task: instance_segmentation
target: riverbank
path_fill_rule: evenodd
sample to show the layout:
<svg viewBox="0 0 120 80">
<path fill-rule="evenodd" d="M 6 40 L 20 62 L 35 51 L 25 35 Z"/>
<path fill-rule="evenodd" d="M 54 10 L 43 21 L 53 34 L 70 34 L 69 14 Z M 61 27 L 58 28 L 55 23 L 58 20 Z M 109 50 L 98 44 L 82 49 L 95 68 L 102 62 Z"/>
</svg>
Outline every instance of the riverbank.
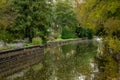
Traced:
<svg viewBox="0 0 120 80">
<path fill-rule="evenodd" d="M 45 45 L 41 43 L 36 44 L 32 43 L 30 43 L 26 42 L 28 43 L 24 42 L 12 43 L 8 43 L 7 46 L 2 46 L 3 42 L 0 42 L 0 51 L 9 50 L 13 49 L 22 48 L 34 46 Z M 51 42 L 62 41 L 75 40 L 79 39 L 81 38 L 76 38 L 74 39 L 57 39 L 48 41 L 47 43 Z"/>
</svg>

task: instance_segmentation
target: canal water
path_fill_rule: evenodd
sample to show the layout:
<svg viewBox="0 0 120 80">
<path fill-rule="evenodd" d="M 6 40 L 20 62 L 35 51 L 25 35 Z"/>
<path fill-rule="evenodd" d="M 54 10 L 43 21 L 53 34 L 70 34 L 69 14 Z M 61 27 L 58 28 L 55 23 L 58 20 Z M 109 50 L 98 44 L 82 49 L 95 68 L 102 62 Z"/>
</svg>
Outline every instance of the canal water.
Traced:
<svg viewBox="0 0 120 80">
<path fill-rule="evenodd" d="M 43 68 L 39 71 L 41 71 L 40 75 L 40 77 L 41 75 L 40 80 L 94 80 L 95 78 L 95 73 L 98 71 L 95 63 L 95 58 L 97 54 L 97 43 L 96 43 L 92 41 L 88 41 L 86 42 L 70 44 L 65 45 L 57 47 L 48 48 L 45 50 L 45 54 L 43 64 Z"/>
<path fill-rule="evenodd" d="M 12 80 L 96 80 L 96 74 L 98 71 L 96 63 L 95 58 L 97 54 L 97 52 L 98 44 L 94 41 L 82 41 L 84 42 L 68 44 L 61 46 L 46 48 L 44 52 L 44 55 L 42 63 L 38 64 L 35 68 L 31 68 L 31 69 L 21 76 L 21 73 L 19 74 L 17 74 L 17 76 L 20 76 L 20 77 L 12 79 Z M 16 77 L 16 75 L 15 74 L 14 76 L 10 76 L 12 77 Z M 9 78 L 9 80 L 11 79 L 12 78 Z"/>
</svg>

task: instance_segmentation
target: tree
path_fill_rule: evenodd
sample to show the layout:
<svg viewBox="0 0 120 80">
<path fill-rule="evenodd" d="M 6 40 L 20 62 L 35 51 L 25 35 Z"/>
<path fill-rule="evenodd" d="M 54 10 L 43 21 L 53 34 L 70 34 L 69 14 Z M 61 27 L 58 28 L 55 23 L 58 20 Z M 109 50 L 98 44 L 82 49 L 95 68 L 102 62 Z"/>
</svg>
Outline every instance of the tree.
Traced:
<svg viewBox="0 0 120 80">
<path fill-rule="evenodd" d="M 92 39 L 93 37 L 93 31 L 91 29 L 79 26 L 80 27 L 77 27 L 75 32 L 76 32 L 77 37 L 82 38 L 87 37 L 85 38 Z"/>
<path fill-rule="evenodd" d="M 12 2 L 11 0 L 0 0 L 0 40 L 3 40 L 5 42 L 4 46 L 6 46 L 6 42 L 8 42 L 12 40 L 12 34 L 8 32 L 8 30 L 10 27 L 10 25 L 12 25 L 15 19 L 15 16 L 13 11 L 12 8 L 13 7 Z"/>
<path fill-rule="evenodd" d="M 86 36 L 88 39 L 92 39 L 93 37 L 93 31 L 91 29 L 87 28 L 86 31 Z"/>
<path fill-rule="evenodd" d="M 10 0 L 9 1 L 7 0 L 1 0 L 0 3 L 0 27 L 1 29 L 5 28 L 12 23 L 12 21 L 14 18 L 12 13 L 12 9 L 10 8 L 12 8 L 12 4 Z"/>
<path fill-rule="evenodd" d="M 39 35 L 43 40 L 44 41 L 46 41 L 46 37 L 48 32 L 47 31 L 48 26 L 49 22 L 50 14 L 49 16 L 50 11 L 49 7 L 50 7 L 48 3 L 44 0 L 20 0 L 18 1 L 14 0 L 14 11 L 16 12 L 17 16 L 16 21 L 12 29 L 13 32 L 17 34 L 16 38 L 28 38 L 30 43 L 31 41 L 32 43 L 32 38 L 36 36 L 38 36 L 37 33 L 39 33 Z"/>
<path fill-rule="evenodd" d="M 76 30 L 76 35 L 80 38 L 86 37 L 85 36 L 85 29 L 82 28 L 84 27 L 77 27 Z"/>
<path fill-rule="evenodd" d="M 87 27 L 91 28 L 96 32 L 98 33 L 96 34 L 101 34 L 102 31 L 103 35 L 103 36 L 107 37 L 111 37 L 112 40 L 116 39 L 114 38 L 120 39 L 119 37 L 120 37 L 119 33 L 120 31 L 120 13 L 119 15 L 120 10 L 120 6 L 119 2 L 120 2 L 119 0 L 113 0 L 115 1 L 109 0 L 110 1 L 97 0 L 89 1 L 91 0 L 86 0 L 86 2 L 81 4 L 76 7 L 77 13 L 79 17 L 79 22 L 80 20 L 81 24 Z M 80 15 L 79 13 L 80 11 Z"/>
<path fill-rule="evenodd" d="M 68 27 L 63 27 L 61 35 L 61 38 L 64 39 L 76 38 L 75 31 L 76 30 L 72 30 Z"/>
<path fill-rule="evenodd" d="M 55 16 L 56 14 L 55 19 L 55 24 L 57 25 L 58 29 L 62 30 L 59 32 L 61 33 L 63 29 L 66 29 L 64 27 L 68 28 L 72 30 L 75 30 L 75 28 L 78 24 L 77 17 L 76 19 L 76 14 L 75 14 L 73 6 L 71 2 L 64 0 L 66 1 L 62 1 L 58 0 L 55 4 Z"/>
<path fill-rule="evenodd" d="M 99 67 L 103 67 L 102 70 L 105 71 L 101 74 L 105 74 L 104 77 L 105 75 L 104 79 L 100 79 L 102 80 L 107 79 L 116 79 L 117 75 L 116 76 L 117 72 L 116 65 L 117 66 L 118 66 L 118 62 L 116 61 L 118 61 L 117 57 L 114 56 L 117 56 L 119 54 L 120 48 L 120 44 L 119 46 L 120 42 L 120 13 L 119 15 L 120 11 L 120 0 L 94 0 L 90 1 L 92 0 L 87 0 L 83 3 L 80 3 L 80 5 L 77 1 L 79 0 L 76 0 L 77 4 L 76 9 L 76 13 L 77 13 L 79 17 L 78 18 L 81 24 L 85 26 L 86 27 L 93 29 L 96 33 L 101 35 L 101 33 L 103 38 L 104 36 L 103 45 L 104 45 L 103 50 L 103 54 L 101 55 L 102 57 L 102 61 L 104 61 L 102 66 Z M 112 66 L 113 65 L 115 66 Z"/>
</svg>

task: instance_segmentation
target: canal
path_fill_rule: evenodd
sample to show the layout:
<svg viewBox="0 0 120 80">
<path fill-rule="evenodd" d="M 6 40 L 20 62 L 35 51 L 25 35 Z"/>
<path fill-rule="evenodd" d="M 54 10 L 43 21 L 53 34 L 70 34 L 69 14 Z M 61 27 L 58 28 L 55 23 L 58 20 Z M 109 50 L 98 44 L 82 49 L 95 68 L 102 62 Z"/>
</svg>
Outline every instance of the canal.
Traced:
<svg viewBox="0 0 120 80">
<path fill-rule="evenodd" d="M 95 72 L 97 72 L 97 69 L 95 65 L 95 59 L 94 59 L 97 53 L 97 43 L 90 41 L 86 42 L 78 43 L 63 45 L 63 46 L 47 48 L 45 51 L 45 54 L 43 64 L 43 68 L 38 72 L 39 78 L 41 80 L 93 80 L 95 77 Z"/>
<path fill-rule="evenodd" d="M 96 42 L 94 41 L 85 41 L 78 43 L 73 43 L 56 47 L 52 47 L 48 48 L 45 49 L 44 55 L 42 63 L 39 63 L 41 64 L 36 66 L 37 70 L 35 70 L 32 68 L 21 77 L 16 78 L 13 80 L 95 80 L 95 75 L 98 70 L 97 69 L 95 62 L 95 58 L 97 54 L 97 47 L 98 47 Z"/>
</svg>

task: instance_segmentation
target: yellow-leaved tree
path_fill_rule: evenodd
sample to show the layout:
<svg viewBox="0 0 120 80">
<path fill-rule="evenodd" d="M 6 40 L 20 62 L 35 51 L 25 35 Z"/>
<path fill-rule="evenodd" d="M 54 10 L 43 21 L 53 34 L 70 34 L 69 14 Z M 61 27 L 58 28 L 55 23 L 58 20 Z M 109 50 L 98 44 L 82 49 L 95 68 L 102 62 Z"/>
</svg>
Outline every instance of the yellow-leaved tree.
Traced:
<svg viewBox="0 0 120 80">
<path fill-rule="evenodd" d="M 76 4 L 75 10 L 76 8 L 76 13 L 78 16 L 79 22 L 84 26 L 93 29 L 95 34 L 98 36 L 104 37 L 103 38 L 103 50 L 102 50 L 104 54 L 101 55 L 101 58 L 99 62 L 99 67 L 101 71 L 102 77 L 103 78 L 99 80 L 117 80 L 118 75 L 119 71 L 119 65 L 117 64 L 120 64 L 120 32 L 120 0 L 82 0 L 84 2 L 79 2 L 80 0 L 75 0 Z"/>
</svg>

